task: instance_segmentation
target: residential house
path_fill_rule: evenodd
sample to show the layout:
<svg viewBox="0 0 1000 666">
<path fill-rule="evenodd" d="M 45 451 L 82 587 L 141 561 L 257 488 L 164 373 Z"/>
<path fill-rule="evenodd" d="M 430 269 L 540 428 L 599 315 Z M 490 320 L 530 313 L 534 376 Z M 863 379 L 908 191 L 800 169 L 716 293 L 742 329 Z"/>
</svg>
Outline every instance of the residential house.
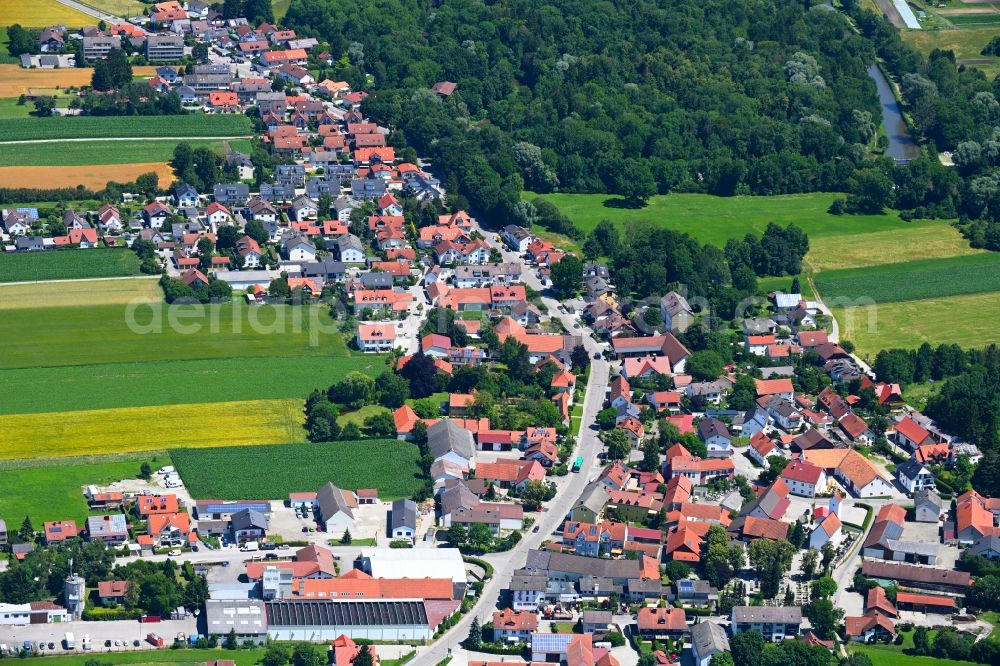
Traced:
<svg viewBox="0 0 1000 666">
<path fill-rule="evenodd" d="M 782 472 L 781 477 L 787 486 L 790 493 L 802 497 L 813 497 L 826 486 L 827 480 L 825 470 L 807 460 L 794 460 L 788 463 Z"/>
<path fill-rule="evenodd" d="M 285 238 L 282 244 L 282 253 L 287 260 L 293 262 L 315 262 L 316 258 L 316 246 L 304 235 L 296 233 Z"/>
<path fill-rule="evenodd" d="M 676 292 L 671 291 L 661 298 L 659 304 L 660 312 L 667 331 L 684 333 L 694 320 L 694 313 L 686 299 L 681 295 Z"/>
<path fill-rule="evenodd" d="M 711 622 L 701 622 L 693 625 L 690 630 L 691 648 L 695 666 L 710 666 L 713 657 L 717 654 L 729 652 L 730 648 L 728 637 L 725 630 L 721 625 Z"/>
<path fill-rule="evenodd" d="M 845 635 L 852 641 L 859 641 L 867 643 L 878 642 L 892 642 L 896 636 L 895 624 L 893 620 L 877 610 L 872 610 L 861 616 L 844 617 Z"/>
<path fill-rule="evenodd" d="M 337 239 L 338 256 L 341 262 L 346 263 L 364 263 L 365 259 L 365 254 L 363 245 L 360 239 L 355 235 L 348 233 Z"/>
<path fill-rule="evenodd" d="M 103 515 L 91 516 L 87 519 L 87 533 L 89 541 L 102 541 L 111 546 L 120 546 L 128 540 L 128 527 L 126 517 L 122 514 Z"/>
<path fill-rule="evenodd" d="M 915 518 L 916 522 L 932 523 L 937 523 L 944 511 L 944 505 L 941 499 L 933 489 L 929 488 L 924 488 L 914 492 L 915 512 Z"/>
<path fill-rule="evenodd" d="M 646 607 L 638 609 L 637 624 L 639 635 L 644 638 L 654 640 L 675 639 L 687 633 L 686 613 L 683 609 L 674 607 L 660 608 L 650 608 Z"/>
<path fill-rule="evenodd" d="M 731 630 L 734 635 L 740 633 L 753 630 L 759 631 L 766 641 L 777 642 L 797 637 L 801 632 L 802 617 L 801 608 L 794 606 L 737 606 L 732 609 L 731 620 Z"/>
<path fill-rule="evenodd" d="M 493 612 L 492 627 L 494 642 L 511 643 L 523 643 L 530 640 L 531 634 L 538 629 L 538 613 L 527 610 L 518 610 L 507 609 Z"/>
<path fill-rule="evenodd" d="M 43 526 L 44 532 L 44 537 L 46 545 L 54 545 L 79 536 L 79 530 L 75 521 L 69 520 L 55 521 L 45 522 Z"/>
<path fill-rule="evenodd" d="M 935 487 L 935 477 L 926 467 L 916 460 L 912 459 L 897 465 L 895 471 L 899 482 L 911 495 L 922 490 L 933 490 Z"/>
<path fill-rule="evenodd" d="M 563 528 L 562 543 L 567 546 L 572 547 L 575 554 L 593 557 L 609 556 L 614 551 L 621 552 L 625 544 L 628 526 L 624 523 L 605 521 L 595 524 L 566 521 Z"/>
<path fill-rule="evenodd" d="M 782 451 L 773 440 L 762 432 L 758 432 L 750 437 L 750 444 L 746 452 L 748 456 L 758 464 L 765 469 L 769 469 L 769 463 L 768 458 L 775 456 L 783 456 Z"/>
<path fill-rule="evenodd" d="M 259 541 L 265 537 L 269 522 L 266 514 L 249 508 L 245 508 L 232 514 L 229 523 L 229 537 L 233 542 L 241 545 L 253 541 Z"/>
<path fill-rule="evenodd" d="M 732 441 L 728 428 L 724 422 L 712 417 L 708 417 L 700 420 L 698 424 L 699 437 L 705 442 L 707 450 L 707 454 L 709 458 L 718 458 L 732 456 Z"/>
<path fill-rule="evenodd" d="M 123 604 L 125 596 L 129 588 L 130 583 L 126 580 L 114 580 L 110 581 L 99 581 L 97 592 L 103 606 L 114 606 Z"/>
<path fill-rule="evenodd" d="M 807 460 L 824 469 L 828 474 L 832 473 L 847 489 L 859 498 L 891 496 L 893 492 L 892 483 L 869 460 L 853 449 L 837 449 L 825 450 L 809 449 L 803 454 Z"/>
</svg>

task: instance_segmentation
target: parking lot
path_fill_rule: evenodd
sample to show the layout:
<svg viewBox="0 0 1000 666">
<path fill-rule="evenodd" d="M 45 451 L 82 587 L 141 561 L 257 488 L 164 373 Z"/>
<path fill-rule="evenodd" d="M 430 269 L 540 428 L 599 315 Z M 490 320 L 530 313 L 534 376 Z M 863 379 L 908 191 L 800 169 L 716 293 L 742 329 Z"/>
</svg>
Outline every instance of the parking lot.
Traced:
<svg viewBox="0 0 1000 666">
<path fill-rule="evenodd" d="M 41 641 L 53 643 L 56 648 L 53 653 L 65 654 L 61 642 L 68 632 L 73 633 L 76 643 L 75 653 L 82 653 L 82 644 L 85 636 L 89 635 L 95 653 L 147 650 L 154 649 L 154 646 L 145 640 L 147 634 L 154 633 L 162 637 L 169 645 L 180 632 L 186 636 L 197 633 L 197 619 L 190 615 L 186 620 L 166 620 L 162 622 L 145 624 L 134 620 L 122 621 L 92 622 L 77 621 L 53 624 L 35 624 L 23 626 L 0 625 L 0 644 L 5 644 L 9 647 L 20 647 L 26 640 L 36 644 Z M 108 648 L 104 645 L 106 640 L 117 641 L 128 645 Z M 137 640 L 141 643 L 137 648 L 132 644 Z"/>
</svg>

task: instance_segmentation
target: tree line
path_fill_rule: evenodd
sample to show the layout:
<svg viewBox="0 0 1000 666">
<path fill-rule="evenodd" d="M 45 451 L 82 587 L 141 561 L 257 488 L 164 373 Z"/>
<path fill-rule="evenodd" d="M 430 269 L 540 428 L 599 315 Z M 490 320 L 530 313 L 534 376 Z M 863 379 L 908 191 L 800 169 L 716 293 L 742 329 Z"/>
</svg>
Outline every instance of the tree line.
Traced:
<svg viewBox="0 0 1000 666">
<path fill-rule="evenodd" d="M 413 146 L 430 157 L 480 213 L 496 220 L 527 219 L 534 207 L 520 200 L 520 191 L 614 192 L 631 202 L 669 191 L 770 194 L 822 190 L 846 190 L 854 170 L 865 162 L 866 146 L 874 137 L 879 110 L 874 85 L 864 72 L 873 50 L 840 13 L 809 9 L 808 3 L 782 3 L 770 0 L 736 8 L 723 0 L 680 0 L 667 7 L 650 1 L 508 0 L 493 3 L 453 0 L 434 4 L 407 0 L 293 0 L 285 21 L 300 33 L 316 35 L 375 78 L 364 112 L 403 133 L 392 144 Z M 458 83 L 457 92 L 442 101 L 430 87 L 443 79 Z"/>
</svg>

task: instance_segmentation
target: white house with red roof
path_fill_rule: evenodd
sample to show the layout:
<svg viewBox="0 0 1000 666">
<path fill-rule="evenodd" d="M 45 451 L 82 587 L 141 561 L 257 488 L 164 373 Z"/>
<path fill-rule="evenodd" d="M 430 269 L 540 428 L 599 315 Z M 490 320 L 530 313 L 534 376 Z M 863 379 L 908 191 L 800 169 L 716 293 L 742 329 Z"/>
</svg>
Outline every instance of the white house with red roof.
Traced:
<svg viewBox="0 0 1000 666">
<path fill-rule="evenodd" d="M 387 353 L 394 348 L 396 340 L 396 333 L 395 326 L 390 323 L 376 323 L 372 324 L 360 324 L 357 331 L 356 338 L 358 348 L 365 353 Z"/>
<path fill-rule="evenodd" d="M 815 497 L 817 489 L 825 486 L 827 478 L 824 469 L 806 460 L 793 460 L 782 471 L 781 477 L 785 482 L 791 494 L 806 497 Z"/>
</svg>

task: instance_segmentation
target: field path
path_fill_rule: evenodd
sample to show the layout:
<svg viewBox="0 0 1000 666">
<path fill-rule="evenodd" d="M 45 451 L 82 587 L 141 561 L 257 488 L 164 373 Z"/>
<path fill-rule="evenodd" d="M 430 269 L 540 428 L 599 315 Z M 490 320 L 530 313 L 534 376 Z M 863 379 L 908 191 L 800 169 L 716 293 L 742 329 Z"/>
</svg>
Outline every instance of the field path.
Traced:
<svg viewBox="0 0 1000 666">
<path fill-rule="evenodd" d="M 821 311 L 830 318 L 832 324 L 830 333 L 828 337 L 829 341 L 834 343 L 838 343 L 840 337 L 839 324 L 831 309 L 825 304 L 820 293 L 815 284 L 811 275 L 808 275 L 807 280 L 813 292 L 815 300 Z M 863 371 L 873 376 L 874 372 L 868 364 L 856 354 L 852 352 L 851 356 Z"/>
<path fill-rule="evenodd" d="M 105 281 L 128 280 L 144 279 L 157 280 L 161 277 L 158 275 L 135 275 L 133 276 L 123 276 L 96 278 L 89 278 L 67 279 L 44 280 L 13 282 L 6 282 L 0 283 L 0 291 L 5 287 L 10 286 L 40 284 L 67 283 L 74 283 L 84 281 L 90 282 Z"/>
<path fill-rule="evenodd" d="M 105 22 L 113 24 L 121 22 L 121 18 L 113 15 L 107 14 L 96 9 L 72 0 L 56 0 L 60 3 L 77 11 L 87 14 Z"/>
<path fill-rule="evenodd" d="M 196 140 L 201 141 L 224 140 L 232 140 L 253 138 L 253 135 L 224 136 L 168 136 L 146 137 L 98 137 L 41 139 L 6 141 L 0 141 L 0 145 L 34 144 L 77 142 L 106 141 L 177 141 Z"/>
</svg>

